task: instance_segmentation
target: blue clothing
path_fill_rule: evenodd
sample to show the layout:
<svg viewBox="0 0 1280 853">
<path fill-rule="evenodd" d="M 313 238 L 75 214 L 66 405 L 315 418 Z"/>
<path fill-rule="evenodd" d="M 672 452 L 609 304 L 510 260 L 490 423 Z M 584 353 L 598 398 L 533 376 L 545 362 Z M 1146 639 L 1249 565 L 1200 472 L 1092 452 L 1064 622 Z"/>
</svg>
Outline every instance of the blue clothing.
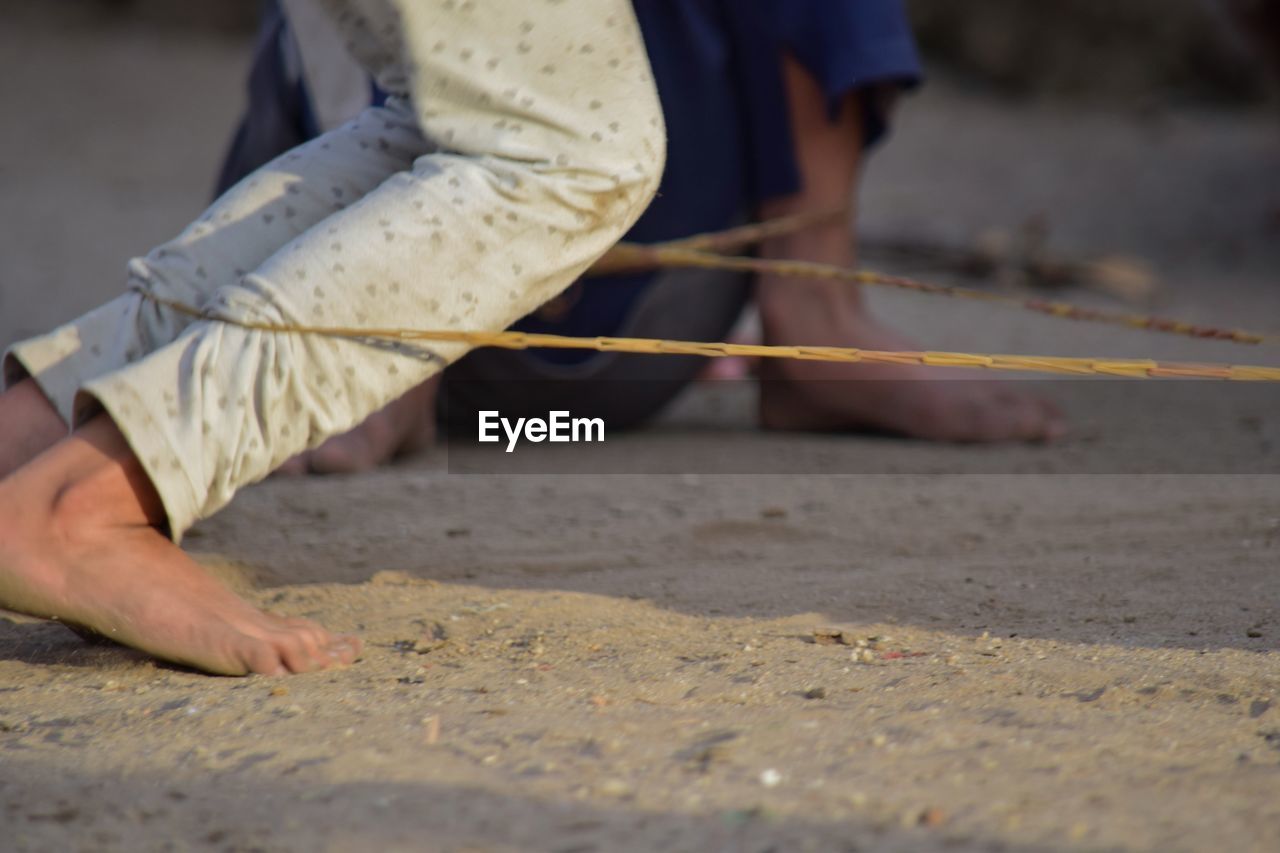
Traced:
<svg viewBox="0 0 1280 853">
<path fill-rule="evenodd" d="M 791 52 L 819 81 L 834 111 L 850 93 L 882 85 L 914 86 L 920 79 L 920 64 L 901 0 L 635 0 L 634 5 L 645 39 L 665 115 L 669 138 L 667 168 L 656 200 L 626 238 L 637 243 L 657 242 L 722 229 L 748 216 L 764 200 L 797 192 L 801 183 L 791 131 L 781 63 L 783 52 Z M 549 317 L 542 311 L 516 324 L 523 331 L 580 336 L 608 334 L 621 327 L 637 297 L 653 279 L 650 273 L 579 282 L 561 301 L 568 308 Z M 885 130 L 885 118 L 876 108 L 879 98 L 863 97 L 866 144 L 877 142 Z M 561 364 L 591 358 L 578 351 L 553 351 L 545 356 Z"/>
<path fill-rule="evenodd" d="M 920 66 L 902 0 L 634 0 L 665 114 L 669 138 L 667 167 L 658 197 L 626 239 L 637 242 L 657 242 L 725 228 L 744 220 L 763 200 L 796 192 L 800 187 L 780 58 L 788 51 L 817 78 L 834 109 L 851 93 L 885 85 L 914 86 L 920 79 Z M 303 88 L 286 77 L 277 50 L 285 22 L 268 13 L 251 83 L 251 110 L 237 140 L 241 155 L 233 153 L 221 179 L 223 186 L 273 156 L 318 133 Z M 525 318 L 515 327 L 527 331 L 579 336 L 608 335 L 622 328 L 637 299 L 654 278 L 650 273 L 579 281 L 550 308 Z M 878 98 L 864 97 L 866 143 L 874 143 L 885 130 L 885 117 L 877 112 Z M 579 363 L 594 357 L 590 352 L 555 350 L 537 354 L 557 364 Z M 257 151 L 264 128 L 282 143 L 273 150 Z"/>
</svg>

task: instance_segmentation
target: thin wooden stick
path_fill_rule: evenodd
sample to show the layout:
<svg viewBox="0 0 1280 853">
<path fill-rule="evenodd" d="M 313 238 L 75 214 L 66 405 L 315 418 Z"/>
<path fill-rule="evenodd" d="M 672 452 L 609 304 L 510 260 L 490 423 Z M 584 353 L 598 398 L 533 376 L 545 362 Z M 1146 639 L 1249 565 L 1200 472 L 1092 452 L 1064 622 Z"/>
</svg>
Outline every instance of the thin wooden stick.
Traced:
<svg viewBox="0 0 1280 853">
<path fill-rule="evenodd" d="M 887 364 L 1034 372 L 1083 376 L 1098 375 L 1143 379 L 1168 378 L 1194 378 L 1240 381 L 1280 382 L 1280 367 L 1164 362 L 1140 359 L 1071 358 L 1043 356 L 910 351 L 896 352 L 837 347 L 781 346 L 608 337 L 583 338 L 507 331 L 503 332 L 397 329 L 370 329 L 262 323 L 230 319 L 204 313 L 194 307 L 139 291 L 144 297 L 192 317 L 266 332 L 322 335 L 341 338 L 453 343 L 521 350 L 531 348 L 577 349 L 657 355 L 733 356 L 792 359 L 850 363 Z"/>
<path fill-rule="evenodd" d="M 1064 319 L 1121 326 L 1133 329 L 1254 345 L 1274 345 L 1280 342 L 1280 335 L 1201 325 L 1173 319 L 1141 314 L 1121 313 L 1086 308 L 1058 301 L 1016 298 L 1001 294 L 960 287 L 925 283 L 907 278 L 807 261 L 762 259 L 750 257 L 722 256 L 667 243 L 646 245 L 623 243 L 615 247 L 605 258 L 604 270 L 621 269 L 630 272 L 668 268 L 703 268 L 776 275 L 787 278 L 836 281 L 889 287 L 942 296 L 1004 305 Z M 598 265 L 588 272 L 592 275 L 598 275 Z"/>
</svg>

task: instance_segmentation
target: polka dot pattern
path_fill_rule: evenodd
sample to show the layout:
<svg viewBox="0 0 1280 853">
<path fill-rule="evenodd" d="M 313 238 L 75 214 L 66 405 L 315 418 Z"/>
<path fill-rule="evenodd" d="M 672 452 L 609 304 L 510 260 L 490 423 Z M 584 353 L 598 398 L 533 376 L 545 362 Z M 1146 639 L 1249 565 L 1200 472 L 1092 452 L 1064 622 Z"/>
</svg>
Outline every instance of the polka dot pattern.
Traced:
<svg viewBox="0 0 1280 853">
<path fill-rule="evenodd" d="M 352 426 L 466 352 L 460 344 L 423 348 L 247 330 L 234 320 L 323 325 L 500 330 L 558 294 L 630 227 L 656 191 L 666 150 L 661 113 L 634 14 L 627 0 L 317 0 L 336 21 L 352 53 L 392 95 L 387 104 L 275 160 L 233 188 L 178 237 L 128 265 L 130 293 L 52 334 L 17 346 L 14 352 L 70 420 L 102 405 L 119 425 L 161 494 L 175 535 L 226 504 L 239 487 L 261 478 L 294 454 Z M 143 292 L 203 307 L 208 319 L 196 322 L 141 297 Z"/>
</svg>

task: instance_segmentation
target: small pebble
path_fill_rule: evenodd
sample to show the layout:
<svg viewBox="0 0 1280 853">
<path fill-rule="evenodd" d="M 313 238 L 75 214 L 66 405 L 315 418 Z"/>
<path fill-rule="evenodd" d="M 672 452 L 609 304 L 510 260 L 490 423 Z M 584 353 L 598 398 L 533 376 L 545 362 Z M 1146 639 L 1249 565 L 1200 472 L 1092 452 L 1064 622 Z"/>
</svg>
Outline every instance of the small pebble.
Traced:
<svg viewBox="0 0 1280 853">
<path fill-rule="evenodd" d="M 943 825 L 946 821 L 947 817 L 944 811 L 935 807 L 923 809 L 918 818 L 918 825 L 933 828 Z"/>
<path fill-rule="evenodd" d="M 813 687 L 804 692 L 804 698 L 810 700 L 825 699 L 827 695 L 825 688 L 821 687 Z"/>
<path fill-rule="evenodd" d="M 426 745 L 434 745 L 438 743 L 440 736 L 440 717 L 434 716 L 425 717 L 422 721 L 424 729 L 423 740 Z"/>
<path fill-rule="evenodd" d="M 844 634 L 842 630 L 837 628 L 824 628 L 813 631 L 813 640 L 816 645 L 845 645 Z"/>
<path fill-rule="evenodd" d="M 776 769 L 770 768 L 762 772 L 760 776 L 760 783 L 767 788 L 774 788 L 781 784 L 782 780 L 782 776 Z"/>
<path fill-rule="evenodd" d="M 599 792 L 607 796 L 618 797 L 629 796 L 632 792 L 631 786 L 623 780 L 614 778 L 605 780 L 599 787 Z"/>
</svg>

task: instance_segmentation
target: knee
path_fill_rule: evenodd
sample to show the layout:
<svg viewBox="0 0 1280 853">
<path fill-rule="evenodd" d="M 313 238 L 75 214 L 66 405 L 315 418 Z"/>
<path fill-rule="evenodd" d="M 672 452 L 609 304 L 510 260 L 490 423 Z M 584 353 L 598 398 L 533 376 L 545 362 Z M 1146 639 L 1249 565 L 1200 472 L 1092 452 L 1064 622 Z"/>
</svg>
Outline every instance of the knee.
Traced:
<svg viewBox="0 0 1280 853">
<path fill-rule="evenodd" d="M 646 118 L 643 112 L 637 118 L 637 130 L 622 134 L 615 140 L 602 139 L 600 133 L 594 133 L 565 152 L 557 153 L 546 167 L 549 176 L 561 186 L 563 199 L 572 199 L 578 222 L 584 229 L 611 231 L 615 239 L 620 238 L 648 207 L 657 193 L 665 169 L 667 153 L 665 125 L 655 99 L 654 111 Z"/>
<path fill-rule="evenodd" d="M 636 99 L 638 105 L 627 124 L 611 141 L 600 132 L 593 132 L 584 158 L 589 163 L 595 163 L 599 173 L 617 186 L 624 187 L 633 193 L 635 201 L 644 209 L 656 194 L 666 166 L 667 152 L 666 126 L 657 93 L 653 90 L 645 99 Z"/>
<path fill-rule="evenodd" d="M 639 111 L 634 120 L 637 127 L 618 148 L 613 158 L 615 162 L 628 163 L 633 181 L 642 193 L 646 206 L 656 193 L 665 169 L 667 156 L 667 145 L 666 128 L 662 110 L 655 90 L 648 109 Z"/>
</svg>

